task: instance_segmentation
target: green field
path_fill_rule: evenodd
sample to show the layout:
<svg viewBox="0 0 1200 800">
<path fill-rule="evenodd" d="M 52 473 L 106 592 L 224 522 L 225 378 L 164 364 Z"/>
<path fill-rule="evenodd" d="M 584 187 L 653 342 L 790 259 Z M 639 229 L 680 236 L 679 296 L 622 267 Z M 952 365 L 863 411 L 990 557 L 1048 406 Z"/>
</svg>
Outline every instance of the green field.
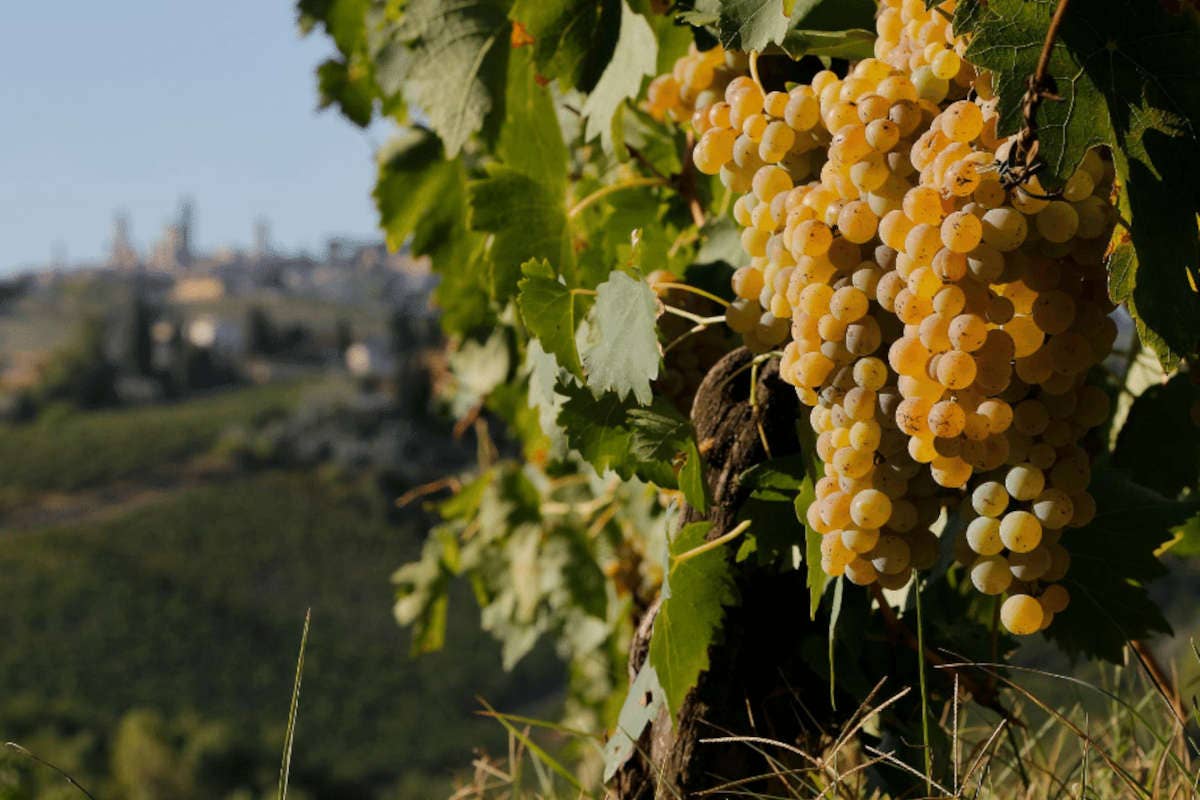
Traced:
<svg viewBox="0 0 1200 800">
<path fill-rule="evenodd" d="M 0 488 L 25 492 L 78 490 L 137 476 L 161 465 L 205 452 L 212 447 L 224 431 L 235 425 L 253 426 L 295 408 L 304 398 L 318 392 L 338 391 L 333 382 L 296 381 L 237 389 L 173 404 L 87 413 L 54 414 L 29 425 L 0 425 Z"/>
<path fill-rule="evenodd" d="M 457 604 L 446 652 L 411 661 L 405 636 L 391 618 L 389 573 L 418 547 L 418 527 L 389 527 L 369 497 L 301 475 L 268 473 L 224 485 L 191 488 L 103 523 L 0 535 L 0 723 L 0 739 L 40 738 L 51 725 L 61 737 L 87 731 L 91 744 L 78 753 L 58 744 L 59 757 L 106 785 L 113 729 L 124 712 L 142 707 L 222 722 L 251 744 L 254 755 L 243 768 L 245 785 L 267 786 L 284 725 L 304 612 L 311 607 L 313 619 L 302 693 L 294 767 L 299 784 L 324 797 L 366 797 L 368 787 L 445 775 L 469 762 L 471 744 L 498 742 L 496 724 L 474 717 L 476 693 L 509 710 L 536 706 L 556 669 L 546 657 L 518 683 L 501 671 L 496 648 L 478 632 L 467 602 Z"/>
</svg>

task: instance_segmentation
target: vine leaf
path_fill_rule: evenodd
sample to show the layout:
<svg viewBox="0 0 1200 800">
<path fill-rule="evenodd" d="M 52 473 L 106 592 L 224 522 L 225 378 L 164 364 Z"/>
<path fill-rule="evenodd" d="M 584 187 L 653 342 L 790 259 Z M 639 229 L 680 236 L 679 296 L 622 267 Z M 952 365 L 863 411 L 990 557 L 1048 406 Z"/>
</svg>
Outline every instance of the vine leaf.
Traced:
<svg viewBox="0 0 1200 800">
<path fill-rule="evenodd" d="M 604 748 L 604 782 L 608 782 L 636 751 L 636 744 L 644 731 L 658 715 L 665 699 L 663 690 L 654 667 L 647 660 L 639 670 L 630 688 L 619 714 L 616 728 Z"/>
<path fill-rule="evenodd" d="M 1200 297 L 1198 293 L 1200 252 L 1195 219 L 1200 203 L 1194 177 L 1200 165 L 1200 85 L 1194 80 L 1194 55 L 1200 48 L 1200 29 L 1186 13 L 1172 14 L 1161 3 L 1141 3 L 1134 14 L 1124 0 L 1099 0 L 1068 10 L 1051 51 L 1048 72 L 1062 101 L 1047 100 L 1039 105 L 1036 121 L 1043 183 L 1050 190 L 1061 187 L 1091 146 L 1110 145 L 1123 190 L 1119 204 L 1131 226 L 1132 247 L 1110 266 L 1113 299 L 1125 300 L 1166 366 L 1200 347 Z M 1013 134 L 1022 126 L 1022 100 L 1036 65 L 1055 4 L 1046 0 L 968 0 L 956 9 L 955 30 L 974 34 L 966 55 L 971 62 L 994 71 L 1000 104 L 999 134 Z"/>
<path fill-rule="evenodd" d="M 412 0 L 405 6 L 403 20 L 396 35 L 412 50 L 405 76 L 414 104 L 421 109 L 443 141 L 449 156 L 455 156 L 470 137 L 483 128 L 485 121 L 502 99 L 511 28 L 504 0 L 463 0 L 449 5 L 437 0 Z"/>
<path fill-rule="evenodd" d="M 1179 373 L 1165 384 L 1150 386 L 1135 400 L 1121 429 L 1112 456 L 1112 464 L 1142 485 L 1170 498 L 1177 497 L 1184 489 L 1195 489 L 1200 483 L 1200 427 L 1190 423 L 1191 408 L 1200 400 L 1200 387 L 1194 384 L 1189 374 Z M 1164 442 L 1171 442 L 1169 455 L 1163 452 Z"/>
<path fill-rule="evenodd" d="M 392 581 L 396 588 L 397 597 L 392 611 L 399 624 L 412 629 L 411 652 L 414 656 L 441 650 L 444 645 L 448 607 L 450 582 L 459 572 L 459 548 L 454 532 L 447 526 L 438 526 L 426 540 L 420 559 L 404 565 L 393 574 Z"/>
<path fill-rule="evenodd" d="M 448 356 L 449 367 L 456 380 L 458 390 L 453 397 L 454 413 L 460 417 L 465 414 L 477 403 L 482 401 L 496 388 L 507 380 L 511 367 L 511 359 L 507 330 L 498 327 L 486 340 L 468 339 Z"/>
<path fill-rule="evenodd" d="M 626 99 L 638 96 L 644 76 L 655 74 L 658 42 L 651 27 L 643 17 L 633 12 L 625 2 L 621 2 L 619 37 L 610 61 L 581 109 L 586 120 L 585 135 L 589 140 L 599 136 L 605 152 L 613 152 L 613 123 L 618 108 Z"/>
<path fill-rule="evenodd" d="M 555 356 L 543 349 L 539 340 L 535 338 L 528 343 L 526 358 L 526 370 L 528 374 L 528 383 L 526 401 L 529 407 L 535 410 L 539 426 L 549 441 L 552 457 L 558 458 L 565 454 L 567 446 L 565 434 L 558 426 L 557 419 L 566 398 L 557 392 L 556 387 L 562 368 Z"/>
<path fill-rule="evenodd" d="M 546 184 L 518 170 L 505 166 L 496 166 L 487 177 L 468 184 L 469 224 L 473 230 L 494 234 L 490 255 L 492 270 L 490 283 L 492 296 L 502 306 L 517 292 L 521 264 L 532 259 L 546 259 L 553 263 L 571 265 L 573 260 L 568 238 L 564 195 Z"/>
<path fill-rule="evenodd" d="M 717 638 L 724 616 L 724 607 L 737 602 L 736 590 L 729 569 L 729 560 L 723 548 L 717 548 L 671 566 L 664 580 L 662 592 L 663 601 L 654 625 L 649 646 L 649 662 L 655 669 L 672 716 L 677 714 L 687 694 L 709 666 L 708 648 Z M 669 546 L 672 559 L 704 543 L 712 523 L 704 521 L 683 526 Z"/>
<path fill-rule="evenodd" d="M 533 39 L 532 48 L 533 58 L 539 71 L 547 77 L 559 79 L 567 86 L 589 93 L 595 86 L 612 55 L 620 34 L 621 2 L 615 0 L 517 0 L 510 15 L 513 20 L 520 22 Z"/>
<path fill-rule="evenodd" d="M 703 461 L 694 438 L 688 438 L 685 449 L 685 460 L 678 474 L 679 487 L 687 503 L 694 508 L 701 514 L 707 514 L 710 501 L 708 486 L 705 478 Z"/>
<path fill-rule="evenodd" d="M 559 364 L 578 377 L 582 377 L 582 366 L 575 340 L 576 328 L 575 297 L 571 291 L 557 279 L 553 269 L 547 261 L 531 260 L 522 265 L 523 278 L 519 282 L 517 303 L 526 326 L 546 351 L 554 355 Z"/>
<path fill-rule="evenodd" d="M 307 35 L 319 22 L 332 40 L 338 51 L 338 57 L 325 60 L 316 68 L 320 109 L 336 105 L 345 117 L 360 128 L 368 125 L 374 113 L 374 102 L 379 89 L 375 81 L 374 68 L 368 43 L 366 18 L 369 10 L 369 0 L 299 0 L 297 7 L 301 32 Z"/>
<path fill-rule="evenodd" d="M 463 173 L 459 162 L 444 160 L 441 142 L 429 131 L 422 128 L 404 128 L 382 148 L 378 157 L 379 173 L 373 194 L 390 249 L 400 249 L 412 235 L 412 248 L 419 254 L 429 253 L 437 243 L 439 232 L 461 215 Z"/>
<path fill-rule="evenodd" d="M 1084 655 L 1120 663 L 1126 641 L 1170 632 L 1170 626 L 1147 593 L 1146 584 L 1167 572 L 1155 554 L 1172 535 L 1172 529 L 1196 513 L 1200 502 L 1175 501 L 1132 482 L 1116 471 L 1098 470 L 1089 489 L 1097 500 L 1098 510 L 1095 519 L 1085 527 L 1065 531 L 1062 543 L 1072 555 L 1071 569 L 1064 582 L 1071 594 L 1071 605 L 1057 616 L 1045 634 L 1071 656 Z"/>
<path fill-rule="evenodd" d="M 504 119 L 500 127 L 495 152 L 506 166 L 524 173 L 544 184 L 550 192 L 565 195 L 569 157 L 549 89 L 539 82 L 530 51 L 525 47 L 512 52 L 509 60 Z"/>
<path fill-rule="evenodd" d="M 739 520 L 750 520 L 750 527 L 738 552 L 738 562 L 755 553 L 760 564 L 792 563 L 792 547 L 805 547 L 804 529 L 797 521 L 793 504 L 797 496 L 811 481 L 807 474 L 807 459 L 801 455 L 793 455 L 769 460 L 748 469 L 738 479 L 738 486 L 750 492 L 739 513 Z"/>
<path fill-rule="evenodd" d="M 586 369 L 588 385 L 597 392 L 613 391 L 622 399 L 631 393 L 641 405 L 649 405 L 652 399 L 651 383 L 658 375 L 661 356 L 656 329 L 657 301 L 654 293 L 647 283 L 622 272 L 613 271 L 597 288 L 596 302 L 592 310 L 586 345 L 582 357 Z"/>
<path fill-rule="evenodd" d="M 475 257 L 477 239 L 466 226 L 466 174 L 459 160 L 444 160 L 442 142 L 430 131 L 423 128 L 407 128 L 402 130 L 382 148 L 378 156 L 377 179 L 373 195 L 389 249 L 398 250 L 407 242 L 413 255 L 429 255 L 433 269 L 441 278 L 434 295 L 442 314 L 442 325 L 448 331 L 464 333 L 486 326 L 491 314 L 486 294 L 479 291 L 481 265 Z"/>
<path fill-rule="evenodd" d="M 690 9 L 680 15 L 683 20 L 694 25 L 714 28 L 721 44 L 730 49 L 762 51 L 772 45 L 782 45 L 787 52 L 794 57 L 810 53 L 848 57 L 865 57 L 873 54 L 873 22 L 876 5 L 870 0 L 696 0 Z M 846 50 L 842 53 L 825 51 L 825 47 Z M 864 33 L 871 38 L 863 50 Z"/>
<path fill-rule="evenodd" d="M 364 75 L 358 75 L 343 62 L 335 59 L 328 59 L 320 64 L 317 69 L 319 99 L 319 107 L 325 108 L 336 104 L 344 116 L 359 127 L 365 127 L 370 123 L 373 113 L 374 88 L 371 84 L 370 79 Z"/>
<path fill-rule="evenodd" d="M 822 534 L 810 527 L 807 521 L 807 512 L 810 505 L 816 501 L 815 488 L 816 483 L 823 474 L 823 468 L 817 453 L 815 439 L 811 426 L 802 423 L 797 425 L 797 431 L 805 461 L 805 471 L 807 479 L 794 499 L 795 514 L 805 531 L 805 552 L 804 559 L 806 563 L 807 583 L 810 593 L 810 617 L 815 620 L 820 601 L 830 580 L 821 566 L 821 546 Z"/>
<path fill-rule="evenodd" d="M 665 488 L 676 488 L 677 482 L 673 465 L 674 456 L 683 450 L 691 437 L 686 421 L 663 399 L 657 400 L 649 409 L 639 408 L 632 399 L 622 399 L 612 392 L 606 392 L 597 398 L 590 390 L 574 381 L 558 385 L 557 392 L 566 397 L 558 417 L 558 425 L 566 433 L 568 444 L 601 473 L 611 470 L 624 479 L 636 476 Z"/>
<path fill-rule="evenodd" d="M 792 29 L 785 36 L 780 45 L 784 51 L 794 59 L 809 55 L 858 60 L 873 56 L 874 50 L 875 35 L 871 30 L 857 28 L 846 30 L 830 31 L 806 29 Z"/>
</svg>

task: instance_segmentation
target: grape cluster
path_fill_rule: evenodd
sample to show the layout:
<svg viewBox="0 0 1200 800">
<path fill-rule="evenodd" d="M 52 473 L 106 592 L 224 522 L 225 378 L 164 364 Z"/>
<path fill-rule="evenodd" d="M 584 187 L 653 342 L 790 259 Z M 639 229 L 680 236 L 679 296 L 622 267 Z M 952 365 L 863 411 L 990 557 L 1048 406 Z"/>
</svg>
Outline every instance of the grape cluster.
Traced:
<svg viewBox="0 0 1200 800">
<path fill-rule="evenodd" d="M 686 55 L 676 60 L 671 73 L 655 77 L 648 86 L 645 110 L 658 121 L 690 122 L 695 130 L 704 123 L 698 110 L 709 108 L 722 94 L 730 82 L 747 71 L 748 60 L 745 54 L 724 50 L 719 45 L 707 51 L 699 51 L 693 44 Z"/>
<path fill-rule="evenodd" d="M 997 135 L 997 110 L 989 76 L 964 60 L 965 44 L 950 25 L 953 0 L 927 10 L 922 0 L 884 0 L 877 21 L 876 57 L 858 61 L 844 78 L 826 70 L 787 92 L 766 92 L 748 75 L 730 78 L 722 95 L 697 93 L 689 118 L 696 136 L 693 164 L 739 195 L 733 209 L 750 263 L 736 272 L 727 323 L 757 353 L 782 348 L 780 372 L 807 406 L 824 472 L 807 513 L 808 526 L 821 533 L 823 570 L 861 585 L 901 586 L 938 557 L 938 540 L 931 529 L 948 507 L 970 522 L 956 544 L 956 555 L 981 593 L 1007 596 L 1000 620 L 1014 635 L 1042 631 L 1070 600 L 1061 584 L 1070 560 L 1059 540 L 1064 528 L 1085 525 L 1096 511 L 1089 493 L 1090 460 L 1080 441 L 1110 413 L 1107 394 L 1084 379 L 1109 352 L 1116 335 L 1102 261 L 1116 215 L 1110 203 L 1113 167 L 1093 150 L 1059 193 L 1049 196 L 1035 178 L 1015 186 L 1002 167 L 1013 144 Z"/>
</svg>

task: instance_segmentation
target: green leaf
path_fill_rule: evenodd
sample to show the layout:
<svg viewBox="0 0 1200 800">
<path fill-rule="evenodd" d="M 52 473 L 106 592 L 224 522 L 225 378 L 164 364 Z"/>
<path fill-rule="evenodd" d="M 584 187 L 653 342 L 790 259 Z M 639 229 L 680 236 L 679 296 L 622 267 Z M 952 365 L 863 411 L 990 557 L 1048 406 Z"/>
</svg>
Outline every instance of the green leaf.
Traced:
<svg viewBox="0 0 1200 800">
<path fill-rule="evenodd" d="M 1133 250 L 1112 263 L 1110 288 L 1114 298 L 1126 301 L 1166 365 L 1200 347 L 1200 305 L 1198 261 L 1200 256 L 1195 217 L 1200 201 L 1194 177 L 1200 164 L 1200 85 L 1194 79 L 1194 54 L 1200 50 L 1200 29 L 1187 14 L 1171 14 L 1162 3 L 1143 2 L 1133 14 L 1124 0 L 1097 0 L 1067 13 L 1053 45 L 1048 70 L 1063 101 L 1044 100 L 1037 112 L 1039 158 L 1047 165 L 1041 180 L 1048 190 L 1063 185 L 1090 147 L 1109 144 L 1123 188 L 1120 205 L 1130 223 Z M 1019 0 L 970 0 L 957 6 L 955 30 L 974 34 L 966 58 L 994 72 L 1000 104 L 1000 135 L 1015 133 L 1022 125 L 1022 99 L 1040 54 L 1054 3 Z"/>
<path fill-rule="evenodd" d="M 299 0 L 297 7 L 301 17 L 301 28 L 307 30 L 316 22 L 320 22 L 333 40 L 335 45 L 343 55 L 348 56 L 355 52 L 362 44 L 365 36 L 364 19 L 370 0 Z"/>
<path fill-rule="evenodd" d="M 701 231 L 702 243 L 696 257 L 697 263 L 725 262 L 735 268 L 747 265 L 750 259 L 741 245 L 740 228 L 731 217 L 723 217 L 713 221 L 709 221 Z"/>
<path fill-rule="evenodd" d="M 522 265 L 523 278 L 519 282 L 517 303 L 526 326 L 546 351 L 554 355 L 559 364 L 578 377 L 582 377 L 582 366 L 576 344 L 575 295 L 557 279 L 548 262 L 531 260 Z"/>
<path fill-rule="evenodd" d="M 764 501 L 794 503 L 796 496 L 811 480 L 807 472 L 809 459 L 802 455 L 794 455 L 769 460 L 754 466 L 742 473 L 739 479 L 739 485 L 749 489 L 752 496 Z"/>
<path fill-rule="evenodd" d="M 781 44 L 782 49 L 795 60 L 807 56 L 820 56 L 858 60 L 874 56 L 875 32 L 864 29 L 855 29 L 836 31 L 829 31 L 806 29 L 791 29 L 785 36 Z"/>
<path fill-rule="evenodd" d="M 487 340 L 481 341 L 472 339 L 464 341 L 457 349 L 449 354 L 448 359 L 451 372 L 456 377 L 457 389 L 454 397 L 455 413 L 460 417 L 498 386 L 507 380 L 511 366 L 508 332 L 505 328 L 497 328 Z"/>
<path fill-rule="evenodd" d="M 393 137 L 380 151 L 378 157 L 378 178 L 373 194 L 389 247 L 394 250 L 402 248 L 409 237 L 413 237 L 412 248 L 416 254 L 426 254 L 438 248 L 441 232 L 451 228 L 461 219 L 464 176 L 462 166 L 457 160 L 447 161 L 440 141 L 428 130 L 421 128 L 405 128 Z"/>
<path fill-rule="evenodd" d="M 729 48 L 744 50 L 763 50 L 769 45 L 781 42 L 788 30 L 791 16 L 787 11 L 784 0 L 726 0 L 720 3 L 719 28 L 722 44 Z"/>
<path fill-rule="evenodd" d="M 565 434 L 558 426 L 557 419 L 566 398 L 557 392 L 556 388 L 561 368 L 557 358 L 545 351 L 537 339 L 533 339 L 528 344 L 526 352 L 526 366 L 528 374 L 528 405 L 536 410 L 539 427 L 549 440 L 552 457 L 559 458 L 565 453 L 567 444 Z"/>
<path fill-rule="evenodd" d="M 595 86 L 614 51 L 620 32 L 621 8 L 620 0 L 516 0 L 510 16 L 521 23 L 534 40 L 531 49 L 538 70 L 545 76 L 561 80 L 565 85 L 587 93 Z"/>
<path fill-rule="evenodd" d="M 707 514 L 710 502 L 708 486 L 705 478 L 703 461 L 694 439 L 690 437 L 686 444 L 686 459 L 678 474 L 678 482 L 686 502 L 701 514 Z"/>
<path fill-rule="evenodd" d="M 440 527 L 425 541 L 420 559 L 405 565 L 394 573 L 392 580 L 396 587 L 397 597 L 393 610 L 398 623 L 411 629 L 411 651 L 413 656 L 441 650 L 444 645 L 448 606 L 449 581 L 456 575 L 458 546 L 454 533 L 446 527 Z"/>
<path fill-rule="evenodd" d="M 586 119 L 585 136 L 589 140 L 599 136 L 606 152 L 613 152 L 613 121 L 618 107 L 626 100 L 639 94 L 644 76 L 654 75 L 656 67 L 657 41 L 652 29 L 643 17 L 633 12 L 625 2 L 621 2 L 619 38 L 606 68 L 587 98 L 581 110 Z"/>
<path fill-rule="evenodd" d="M 806 472 L 807 461 L 803 456 L 795 455 L 773 459 L 754 466 L 743 473 L 738 480 L 738 486 L 750 491 L 739 512 L 739 520 L 751 521 L 746 542 L 739 553 L 739 561 L 756 552 L 759 564 L 777 564 L 786 568 L 792 565 L 793 547 L 806 548 L 804 528 L 796 519 L 795 500 L 811 482 Z"/>
<path fill-rule="evenodd" d="M 636 476 L 666 488 L 676 488 L 677 482 L 673 467 L 673 456 L 680 450 L 654 444 L 662 429 L 661 420 L 679 416 L 665 399 L 658 399 L 651 408 L 654 414 L 649 416 L 630 399 L 622 400 L 610 391 L 596 398 L 589 389 L 572 381 L 558 386 L 558 392 L 567 397 L 558 418 L 558 425 L 566 433 L 569 444 L 600 473 L 611 470 L 626 479 Z"/>
<path fill-rule="evenodd" d="M 371 120 L 373 109 L 373 86 L 367 77 L 354 75 L 344 62 L 334 59 L 328 59 L 317 67 L 319 102 L 320 107 L 325 108 L 331 105 L 337 105 L 342 114 L 355 124 L 361 127 L 367 126 Z"/>
<path fill-rule="evenodd" d="M 628 417 L 633 427 L 633 437 L 631 443 L 632 454 L 645 461 L 671 462 L 677 454 L 684 450 L 691 437 L 691 426 L 689 422 L 672 409 L 668 412 L 633 407 L 628 413 Z"/>
<path fill-rule="evenodd" d="M 605 282 L 597 287 L 596 303 L 592 310 L 587 346 L 582 355 L 587 372 L 587 384 L 598 392 L 613 391 L 622 399 L 631 393 L 643 406 L 652 401 L 651 382 L 657 377 L 661 358 L 656 328 L 657 301 L 653 291 L 645 281 L 636 279 L 625 273 L 613 271 Z"/>
<path fill-rule="evenodd" d="M 1188 558 L 1200 555 L 1200 516 L 1195 516 L 1176 529 L 1173 541 L 1168 545 L 1170 554 L 1183 558 Z"/>
<path fill-rule="evenodd" d="M 797 58 L 808 53 L 846 57 L 864 57 L 873 55 L 873 46 L 862 47 L 862 32 L 874 30 L 875 4 L 870 0 L 698 0 L 693 10 L 682 15 L 683 19 L 693 25 L 715 27 L 719 40 L 728 49 L 765 51 L 770 45 L 782 45 L 789 54 Z M 820 52 L 818 48 L 829 48 L 831 52 Z"/>
<path fill-rule="evenodd" d="M 405 78 L 414 103 L 424 114 L 443 141 L 448 155 L 455 156 L 468 139 L 482 128 L 486 119 L 502 99 L 511 28 L 507 14 L 508 4 L 502 0 L 460 0 L 454 3 L 444 3 L 439 0 L 411 0 L 405 6 L 399 36 L 412 50 Z"/>
<path fill-rule="evenodd" d="M 1191 281 L 1184 272 L 1184 279 L 1163 283 L 1161 270 L 1141 271 L 1140 266 L 1141 261 L 1133 244 L 1126 242 L 1116 247 L 1109 258 L 1107 266 L 1109 273 L 1109 292 L 1114 302 L 1124 303 L 1133 319 L 1140 340 L 1155 353 L 1165 370 L 1173 369 L 1184 355 L 1195 352 L 1200 341 L 1200 332 L 1192 322 L 1200 313 L 1200 297 L 1191 290 Z M 1158 249 L 1152 245 L 1148 249 Z"/>
<path fill-rule="evenodd" d="M 844 591 L 844 581 L 841 577 L 835 581 L 828 631 L 828 658 L 830 701 L 831 708 L 836 709 L 836 680 L 835 653 L 838 640 L 837 627 L 841 614 Z"/>
<path fill-rule="evenodd" d="M 1200 503 L 1170 500 L 1110 470 L 1098 470 L 1089 489 L 1097 501 L 1098 511 L 1094 520 L 1084 528 L 1066 530 L 1061 541 L 1072 557 L 1070 570 L 1064 582 L 1071 594 L 1071 605 L 1057 616 L 1045 635 L 1071 656 L 1085 655 L 1119 663 L 1128 640 L 1147 638 L 1155 632 L 1170 633 L 1170 628 L 1160 610 L 1149 597 L 1145 585 L 1167 572 L 1155 553 L 1172 535 L 1172 529 L 1196 513 Z"/>
<path fill-rule="evenodd" d="M 709 665 L 708 649 L 719 633 L 726 606 L 737 602 L 736 589 L 729 572 L 729 562 L 725 549 L 717 548 L 671 566 L 664 581 L 662 593 L 663 601 L 653 627 L 649 649 L 649 663 L 655 668 L 672 716 L 678 712 L 686 696 Z M 707 522 L 696 522 L 683 527 L 671 542 L 670 553 L 672 559 L 703 544 L 711 524 Z"/>
<path fill-rule="evenodd" d="M 636 751 L 636 743 L 641 737 L 647 726 L 651 725 L 661 710 L 665 697 L 654 667 L 647 661 L 643 663 L 630 687 L 619 714 L 616 727 L 604 748 L 604 766 L 603 781 L 608 782 Z"/>
<path fill-rule="evenodd" d="M 820 600 L 830 580 L 821 566 L 821 553 L 820 548 L 822 535 L 807 524 L 807 508 L 816 501 L 815 488 L 816 483 L 823 474 L 822 466 L 816 451 L 815 437 L 810 426 L 801 421 L 797 426 L 797 431 L 805 461 L 805 470 L 808 480 L 802 486 L 794 501 L 796 517 L 805 530 L 805 557 L 807 576 L 807 583 L 810 593 L 810 618 L 815 619 Z"/>
<path fill-rule="evenodd" d="M 399 250 L 408 242 L 414 255 L 430 255 L 433 269 L 441 278 L 434 297 L 442 310 L 442 325 L 448 331 L 465 333 L 486 325 L 491 317 L 487 294 L 479 291 L 483 268 L 477 257 L 478 239 L 466 226 L 466 175 L 460 160 L 445 160 L 441 142 L 430 131 L 420 128 L 401 129 L 381 150 L 378 157 L 378 176 L 373 194 L 389 248 Z"/>
<path fill-rule="evenodd" d="M 1200 391 L 1189 374 L 1180 373 L 1165 384 L 1148 387 L 1134 402 L 1118 437 L 1112 456 L 1113 465 L 1141 484 L 1169 498 L 1177 497 L 1182 491 L 1200 486 L 1200 427 L 1190 423 L 1192 407 L 1200 400 Z"/>
<path fill-rule="evenodd" d="M 494 234 L 490 254 L 492 266 L 491 287 L 493 298 L 503 306 L 516 293 L 521 264 L 533 259 L 545 259 L 560 265 L 574 265 L 573 256 L 569 247 L 563 194 L 524 173 L 508 167 L 501 166 L 493 169 L 488 177 L 468 184 L 469 224 L 472 230 Z"/>
<path fill-rule="evenodd" d="M 568 154 L 549 89 L 538 82 L 530 50 L 523 47 L 512 52 L 509 59 L 507 89 L 505 100 L 505 118 L 501 126 L 495 150 L 496 154 L 506 166 L 524 173 L 545 185 L 548 191 L 562 195 L 566 189 Z"/>
</svg>

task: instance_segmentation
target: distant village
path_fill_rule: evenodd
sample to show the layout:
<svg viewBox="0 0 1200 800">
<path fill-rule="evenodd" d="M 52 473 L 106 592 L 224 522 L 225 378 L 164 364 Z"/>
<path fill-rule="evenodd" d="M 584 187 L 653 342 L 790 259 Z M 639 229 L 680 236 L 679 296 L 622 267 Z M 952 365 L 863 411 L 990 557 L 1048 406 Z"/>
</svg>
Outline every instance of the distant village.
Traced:
<svg viewBox="0 0 1200 800">
<path fill-rule="evenodd" d="M 175 384 L 220 385 L 231 374 L 242 380 L 272 380 L 291 370 L 341 368 L 360 378 L 393 378 L 405 353 L 427 346 L 436 325 L 429 298 L 436 281 L 424 259 L 415 259 L 406 251 L 391 253 L 383 243 L 330 236 L 321 255 L 285 253 L 273 247 L 267 221 L 254 222 L 252 247 L 199 252 L 194 243 L 195 209 L 185 200 L 151 247 L 143 253 L 133 244 L 127 215 L 115 214 L 106 256 L 98 262 L 76 264 L 50 263 L 0 281 L 0 322 L 53 308 L 83 283 L 93 297 L 117 298 L 100 309 L 104 356 L 121 370 L 116 385 L 122 403 L 173 391 L 167 376 L 189 373 Z M 50 352 L 0 341 L 0 400 L 45 383 Z M 278 320 L 271 315 L 305 304 L 326 309 L 335 319 Z M 78 326 L 97 320 L 59 319 L 56 324 Z M 194 364 L 208 365 L 198 375 Z M 381 314 L 390 321 L 378 324 Z"/>
</svg>

